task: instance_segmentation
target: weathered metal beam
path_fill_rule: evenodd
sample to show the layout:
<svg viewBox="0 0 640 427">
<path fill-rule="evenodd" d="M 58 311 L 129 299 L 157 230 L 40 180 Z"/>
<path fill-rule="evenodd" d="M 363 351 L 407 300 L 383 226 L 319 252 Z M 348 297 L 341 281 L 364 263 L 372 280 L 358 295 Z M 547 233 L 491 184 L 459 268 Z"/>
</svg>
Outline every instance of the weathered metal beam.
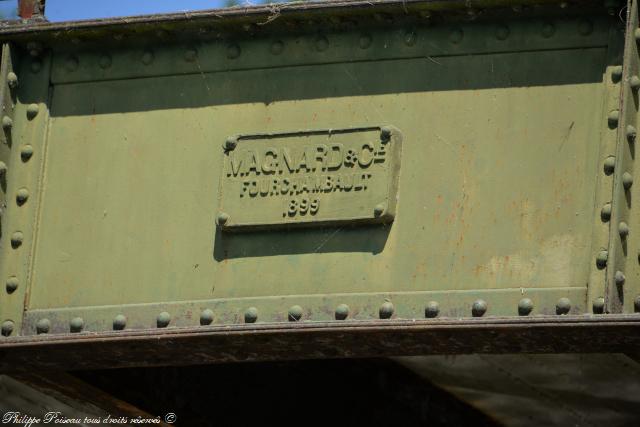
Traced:
<svg viewBox="0 0 640 427">
<path fill-rule="evenodd" d="M 326 358 L 403 356 L 437 354 L 502 353 L 554 353 L 631 352 L 640 350 L 640 315 L 603 315 L 599 316 L 570 316 L 452 320 L 398 320 L 367 322 L 350 322 L 346 324 L 324 323 L 305 323 L 250 325 L 223 327 L 178 328 L 161 330 L 127 331 L 115 333 L 20 337 L 5 339 L 0 350 L 0 371 L 11 372 L 33 369 L 75 369 L 204 364 L 209 363 Z"/>
</svg>

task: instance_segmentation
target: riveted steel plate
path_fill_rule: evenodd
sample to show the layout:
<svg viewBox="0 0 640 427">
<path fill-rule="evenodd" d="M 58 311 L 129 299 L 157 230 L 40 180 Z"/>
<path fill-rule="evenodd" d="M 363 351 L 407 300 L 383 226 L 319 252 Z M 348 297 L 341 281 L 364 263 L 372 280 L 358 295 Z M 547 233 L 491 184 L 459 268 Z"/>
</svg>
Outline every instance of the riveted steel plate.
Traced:
<svg viewBox="0 0 640 427">
<path fill-rule="evenodd" d="M 220 210 L 216 224 L 224 230 L 236 230 L 282 226 L 338 224 L 344 222 L 356 224 L 390 222 L 394 219 L 401 149 L 401 132 L 390 126 L 331 130 L 306 131 L 272 134 L 231 136 L 221 145 L 224 150 L 220 194 Z"/>
</svg>

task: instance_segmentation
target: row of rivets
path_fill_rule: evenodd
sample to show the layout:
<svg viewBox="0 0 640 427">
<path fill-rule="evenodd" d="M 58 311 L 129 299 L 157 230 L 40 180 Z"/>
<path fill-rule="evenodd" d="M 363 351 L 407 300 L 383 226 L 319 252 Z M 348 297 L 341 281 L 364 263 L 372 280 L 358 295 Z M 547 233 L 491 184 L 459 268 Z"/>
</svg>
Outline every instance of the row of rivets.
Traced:
<svg viewBox="0 0 640 427">
<path fill-rule="evenodd" d="M 472 317 L 481 317 L 485 315 L 488 309 L 487 301 L 480 299 L 473 302 L 471 309 Z M 519 316 L 527 316 L 531 314 L 534 308 L 533 301 L 529 298 L 523 298 L 518 303 L 517 307 Z M 294 305 L 288 308 L 287 317 L 290 322 L 297 322 L 303 320 L 304 310 L 300 305 Z M 379 319 L 391 319 L 395 312 L 394 304 L 390 301 L 385 301 L 379 308 Z M 431 301 L 426 304 L 424 314 L 425 318 L 435 318 L 439 316 L 440 312 L 439 304 L 435 301 Z M 564 297 L 559 299 L 556 305 L 556 315 L 569 314 L 571 307 L 571 302 L 568 298 Z M 335 320 L 347 320 L 350 314 L 350 307 L 346 304 L 339 304 L 335 310 Z M 169 326 L 172 318 L 169 312 L 163 311 L 156 317 L 156 327 L 165 328 Z M 248 324 L 258 322 L 258 309 L 250 306 L 244 313 L 244 323 Z M 214 320 L 214 312 L 210 309 L 204 309 L 200 315 L 200 324 L 204 326 L 211 325 Z M 36 333 L 49 333 L 51 325 L 50 320 L 45 318 L 39 320 L 36 324 Z M 76 317 L 69 322 L 69 328 L 71 332 L 81 332 L 85 326 L 82 318 Z M 120 314 L 113 319 L 113 330 L 122 330 L 126 328 L 127 319 L 124 315 Z"/>
<path fill-rule="evenodd" d="M 79 69 L 79 61 L 78 57 L 74 55 L 70 55 L 65 59 L 64 68 L 69 72 L 73 72 Z M 322 35 L 315 38 L 314 45 L 315 49 L 319 52 L 325 51 L 330 47 L 330 42 L 326 36 Z M 226 56 L 230 59 L 236 59 L 241 55 L 242 51 L 239 45 L 235 43 L 229 43 L 226 48 Z M 510 28 L 505 25 L 498 25 L 495 30 L 495 38 L 500 41 L 504 41 L 510 36 L 511 32 Z M 540 29 L 540 33 L 543 38 L 550 38 L 556 33 L 556 28 L 554 24 L 550 23 L 543 23 Z M 584 36 L 591 34 L 594 27 L 592 22 L 583 19 L 578 25 L 578 33 Z M 464 31 L 461 29 L 455 29 L 450 32 L 448 39 L 453 44 L 458 44 L 462 42 L 464 38 Z M 418 38 L 418 34 L 412 30 L 406 32 L 403 39 L 405 44 L 410 47 L 416 45 Z M 279 55 L 285 50 L 285 43 L 281 40 L 274 40 L 270 47 L 270 52 L 274 55 Z M 155 59 L 155 55 L 152 50 L 146 49 L 140 57 L 140 61 L 145 65 L 149 65 L 153 63 Z M 197 48 L 189 47 L 184 51 L 184 60 L 191 63 L 196 61 L 198 54 Z M 372 36 L 368 34 L 362 34 L 359 39 L 359 45 L 361 49 L 368 49 L 372 44 Z M 106 69 L 112 66 L 112 60 L 111 56 L 107 54 L 103 54 L 100 58 L 98 63 L 101 69 Z M 38 73 L 42 67 L 40 61 L 34 61 L 32 64 L 32 72 Z M 640 89 L 640 79 L 638 79 L 638 86 Z"/>
</svg>

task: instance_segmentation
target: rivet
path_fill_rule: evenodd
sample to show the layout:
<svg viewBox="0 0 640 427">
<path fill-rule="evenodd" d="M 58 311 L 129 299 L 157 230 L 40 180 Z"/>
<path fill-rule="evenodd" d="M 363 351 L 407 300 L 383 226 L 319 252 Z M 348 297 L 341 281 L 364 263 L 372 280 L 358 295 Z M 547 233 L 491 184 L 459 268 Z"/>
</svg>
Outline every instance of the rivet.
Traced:
<svg viewBox="0 0 640 427">
<path fill-rule="evenodd" d="M 564 315 L 569 313 L 571 308 L 571 302 L 568 298 L 564 297 L 562 297 L 557 301 L 556 308 L 556 314 L 559 315 Z"/>
<path fill-rule="evenodd" d="M 226 151 L 230 151 L 235 149 L 237 145 L 238 142 L 236 137 L 230 137 L 226 139 L 223 145 L 223 149 Z"/>
<path fill-rule="evenodd" d="M 407 46 L 414 46 L 417 40 L 417 36 L 415 32 L 413 31 L 409 31 L 405 33 L 404 37 L 404 41 Z"/>
<path fill-rule="evenodd" d="M 617 286 L 618 285 L 620 286 L 625 284 L 626 278 L 625 274 L 621 271 L 616 271 L 616 272 L 614 275 L 614 280 Z"/>
<path fill-rule="evenodd" d="M 640 295 L 634 299 L 634 312 L 638 313 L 639 311 L 640 313 Z"/>
<path fill-rule="evenodd" d="M 84 326 L 84 322 L 82 318 L 80 317 L 74 317 L 70 322 L 70 332 L 75 333 L 81 332 Z"/>
<path fill-rule="evenodd" d="M 15 231 L 11 236 L 11 244 L 12 248 L 16 249 L 22 245 L 24 237 L 23 233 L 19 231 Z"/>
<path fill-rule="evenodd" d="M 637 43 L 640 43 L 640 28 L 639 28 L 634 31 L 634 36 Z"/>
<path fill-rule="evenodd" d="M 604 312 L 605 305 L 605 301 L 603 297 L 599 297 L 599 298 L 594 299 L 592 306 L 593 313 L 596 314 L 603 314 Z"/>
<path fill-rule="evenodd" d="M 27 162 L 33 155 L 34 151 L 33 146 L 29 144 L 25 145 L 21 148 L 21 158 L 23 162 Z"/>
<path fill-rule="evenodd" d="M 598 254 L 596 258 L 596 264 L 599 269 L 603 269 L 606 267 L 608 259 L 608 251 L 604 250 L 603 250 L 598 253 Z"/>
<path fill-rule="evenodd" d="M 240 47 L 236 44 L 229 44 L 227 47 L 227 58 L 232 59 L 238 58 L 240 56 L 241 52 L 241 51 Z"/>
<path fill-rule="evenodd" d="M 638 76 L 634 75 L 635 76 L 630 77 L 629 81 L 629 85 L 632 90 L 634 91 L 638 91 L 640 88 L 640 79 Z"/>
<path fill-rule="evenodd" d="M 375 206 L 373 212 L 375 217 L 378 217 L 382 216 L 385 210 L 385 205 L 381 203 Z"/>
<path fill-rule="evenodd" d="M 152 51 L 148 50 L 147 50 L 145 51 L 144 51 L 141 57 L 141 60 L 144 65 L 148 65 L 152 63 L 154 60 L 154 54 Z"/>
<path fill-rule="evenodd" d="M 611 203 L 607 203 L 602 207 L 601 212 L 601 219 L 603 222 L 607 222 L 610 220 L 612 212 L 612 207 Z"/>
<path fill-rule="evenodd" d="M 99 64 L 100 68 L 105 69 L 110 68 L 112 64 L 112 60 L 111 56 L 107 54 L 103 54 L 100 58 L 99 60 Z"/>
<path fill-rule="evenodd" d="M 15 89 L 18 85 L 18 79 L 17 75 L 13 72 L 9 72 L 7 75 L 7 82 L 8 86 L 12 89 Z"/>
<path fill-rule="evenodd" d="M 8 169 L 6 163 L 2 161 L 0 161 L 0 177 L 4 177 L 6 174 Z"/>
<path fill-rule="evenodd" d="M 270 50 L 272 54 L 277 55 L 281 54 L 283 52 L 284 48 L 284 43 L 279 40 L 275 40 L 271 45 Z"/>
<path fill-rule="evenodd" d="M 527 316 L 532 312 L 534 307 L 533 302 L 530 298 L 524 298 L 519 301 L 518 306 L 518 314 L 521 316 Z"/>
<path fill-rule="evenodd" d="M 623 67 L 621 66 L 616 66 L 612 68 L 611 75 L 612 80 L 615 84 L 621 81 L 623 74 Z"/>
<path fill-rule="evenodd" d="M 4 131 L 7 132 L 11 131 L 11 130 L 13 126 L 13 121 L 11 118 L 11 117 L 5 115 L 2 119 L 2 126 Z"/>
<path fill-rule="evenodd" d="M 632 186 L 633 182 L 633 176 L 628 172 L 624 172 L 622 176 L 622 180 L 623 186 L 625 190 L 629 190 Z"/>
<path fill-rule="evenodd" d="M 295 306 L 290 307 L 288 311 L 288 320 L 291 321 L 297 321 L 301 320 L 303 314 L 303 310 L 301 306 L 297 305 L 293 305 Z"/>
<path fill-rule="evenodd" d="M 14 329 L 14 322 L 9 320 L 3 322 L 1 328 L 1 332 L 3 336 L 7 337 L 11 335 Z"/>
<path fill-rule="evenodd" d="M 608 124 L 611 129 L 613 129 L 617 127 L 619 119 L 619 110 L 612 110 L 608 115 Z"/>
<path fill-rule="evenodd" d="M 340 304 L 336 307 L 335 314 L 335 319 L 338 320 L 346 320 L 349 315 L 349 306 L 345 304 Z"/>
<path fill-rule="evenodd" d="M 449 37 L 450 42 L 456 44 L 460 43 L 463 39 L 464 35 L 463 31 L 459 29 L 457 29 L 452 31 Z"/>
<path fill-rule="evenodd" d="M 607 175 L 612 175 L 615 170 L 615 162 L 616 160 L 614 156 L 607 156 L 609 157 L 605 158 L 603 166 L 604 172 Z"/>
<path fill-rule="evenodd" d="M 27 110 L 27 118 L 30 120 L 34 119 L 38 114 L 39 112 L 39 108 L 38 104 L 33 103 L 28 105 Z"/>
<path fill-rule="evenodd" d="M 361 34 L 359 41 L 359 45 L 361 49 L 366 49 L 370 47 L 372 43 L 372 37 L 368 34 L 363 34 L 362 36 Z"/>
<path fill-rule="evenodd" d="M 629 143 L 634 143 L 636 139 L 637 135 L 637 130 L 634 126 L 630 125 L 629 124 L 626 128 L 626 136 Z"/>
<path fill-rule="evenodd" d="M 620 237 L 624 239 L 625 238 L 629 235 L 629 231 L 630 231 L 628 224 L 625 222 L 620 222 L 618 226 L 618 229 Z"/>
<path fill-rule="evenodd" d="M 17 277 L 16 276 L 12 276 L 7 279 L 6 284 L 6 293 L 11 294 L 16 291 L 19 285 L 19 281 Z"/>
<path fill-rule="evenodd" d="M 485 300 L 479 299 L 474 302 L 472 306 L 472 313 L 473 317 L 481 317 L 486 313 L 488 306 L 488 305 Z"/>
<path fill-rule="evenodd" d="M 74 56 L 70 56 L 66 59 L 65 63 L 65 67 L 70 73 L 78 69 L 79 63 L 78 58 Z"/>
<path fill-rule="evenodd" d="M 228 214 L 224 212 L 219 212 L 216 219 L 217 225 L 222 226 L 226 224 L 230 217 L 229 214 Z"/>
<path fill-rule="evenodd" d="M 167 327 L 170 323 L 171 319 L 171 317 L 169 313 L 165 311 L 166 312 L 161 312 L 157 317 L 157 327 L 159 328 L 163 328 Z"/>
<path fill-rule="evenodd" d="M 32 73 L 36 74 L 40 72 L 42 68 L 42 62 L 39 60 L 34 60 L 31 62 L 31 66 L 30 66 Z"/>
<path fill-rule="evenodd" d="M 214 314 L 212 310 L 210 309 L 206 309 L 201 312 L 200 317 L 200 324 L 204 326 L 205 325 L 209 325 L 213 322 L 214 318 Z"/>
<path fill-rule="evenodd" d="M 185 51 L 184 56 L 184 58 L 186 62 L 195 62 L 198 56 L 198 51 L 194 48 L 189 48 Z"/>
<path fill-rule="evenodd" d="M 258 317 L 258 311 L 256 307 L 250 307 L 245 311 L 244 315 L 244 319 L 245 323 L 254 323 L 257 321 Z"/>
<path fill-rule="evenodd" d="M 382 126 L 380 130 L 380 138 L 382 142 L 388 142 L 391 138 L 393 131 L 391 127 L 387 126 Z"/>
<path fill-rule="evenodd" d="M 17 190 L 16 195 L 16 203 L 20 206 L 24 204 L 25 204 L 29 197 L 29 193 L 28 189 L 24 188 L 21 188 Z"/>
<path fill-rule="evenodd" d="M 425 317 L 428 318 L 436 318 L 439 314 L 439 306 L 438 302 L 434 301 L 429 301 L 431 302 L 428 302 L 425 308 Z"/>
<path fill-rule="evenodd" d="M 39 334 L 44 334 L 49 332 L 50 330 L 51 324 L 49 320 L 45 318 L 38 320 L 36 324 L 36 332 Z"/>
<path fill-rule="evenodd" d="M 542 25 L 541 33 L 544 38 L 548 38 L 552 37 L 555 33 L 555 26 L 550 23 L 546 23 Z"/>
<path fill-rule="evenodd" d="M 123 314 L 119 314 L 114 317 L 113 322 L 113 329 L 116 330 L 124 330 L 126 326 L 127 320 L 126 316 L 122 315 Z"/>
<path fill-rule="evenodd" d="M 382 319 L 389 319 L 393 316 L 395 309 L 393 304 L 389 301 L 386 301 L 380 306 L 379 311 L 379 318 Z"/>
<path fill-rule="evenodd" d="M 590 35 L 593 31 L 593 24 L 591 21 L 587 20 L 581 20 L 579 23 L 578 27 L 578 31 L 581 35 L 585 36 Z"/>
<path fill-rule="evenodd" d="M 39 42 L 34 42 L 36 41 L 27 43 L 27 49 L 32 57 L 36 57 L 40 55 L 42 53 L 43 47 L 41 43 Z"/>
<path fill-rule="evenodd" d="M 318 51 L 324 51 L 328 48 L 329 44 L 328 39 L 324 36 L 318 36 L 315 42 L 315 46 Z"/>
<path fill-rule="evenodd" d="M 495 35 L 498 40 L 505 40 L 509 37 L 510 33 L 510 28 L 505 25 L 501 25 L 496 28 Z"/>
</svg>

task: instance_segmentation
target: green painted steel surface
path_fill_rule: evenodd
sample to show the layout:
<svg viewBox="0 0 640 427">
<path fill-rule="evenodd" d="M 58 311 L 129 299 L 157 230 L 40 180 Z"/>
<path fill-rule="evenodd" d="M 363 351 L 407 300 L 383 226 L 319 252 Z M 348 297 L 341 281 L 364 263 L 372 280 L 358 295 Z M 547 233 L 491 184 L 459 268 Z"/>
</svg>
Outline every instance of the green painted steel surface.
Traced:
<svg viewBox="0 0 640 427">
<path fill-rule="evenodd" d="M 17 97 L 14 137 L 34 147 L 33 158 L 26 163 L 11 152 L 7 213 L 3 222 L 1 274 L 19 279 L 18 290 L 1 298 L 0 315 L 21 326 L 22 333 L 85 331 L 224 323 L 380 318 L 424 318 L 427 305 L 438 316 L 576 314 L 591 312 L 594 300 L 605 297 L 605 274 L 595 257 L 608 248 L 608 223 L 601 220 L 602 205 L 612 200 L 613 177 L 604 160 L 615 152 L 620 83 L 614 81 L 624 38 L 616 20 L 603 11 L 590 13 L 569 8 L 562 14 L 503 15 L 468 21 L 446 20 L 440 25 L 405 27 L 400 16 L 392 26 L 364 25 L 356 31 L 328 29 L 320 33 L 273 33 L 216 40 L 191 38 L 174 43 L 133 37 L 133 43 L 51 43 L 44 52 L 31 57 L 20 43 L 14 50 L 21 81 Z M 321 195 L 318 218 L 305 217 L 305 229 L 281 228 L 291 221 L 288 195 L 272 194 L 270 203 L 239 199 L 243 184 L 229 182 L 230 155 L 241 149 L 265 153 L 265 140 L 278 150 L 304 144 L 314 134 L 328 144 L 332 130 L 364 129 L 348 133 L 344 145 L 362 150 L 361 141 L 378 139 L 382 127 L 388 125 L 402 136 L 402 153 L 393 154 L 399 168 L 375 183 L 375 190 L 348 206 L 334 193 Z M 12 221 L 20 221 L 26 244 L 15 250 L 6 240 L 17 228 Z M 11 201 L 22 186 L 30 192 L 25 204 L 16 207 Z M 230 234 L 233 225 L 257 225 L 261 229 Z M 223 149 L 229 138 L 239 135 L 237 149 Z M 28 119 L 30 103 L 41 106 L 37 117 Z M 385 223 L 355 225 L 354 220 L 365 218 Z M 322 217 L 322 206 L 333 206 L 332 217 Z M 632 294 L 621 310 L 634 311 Z"/>
</svg>

